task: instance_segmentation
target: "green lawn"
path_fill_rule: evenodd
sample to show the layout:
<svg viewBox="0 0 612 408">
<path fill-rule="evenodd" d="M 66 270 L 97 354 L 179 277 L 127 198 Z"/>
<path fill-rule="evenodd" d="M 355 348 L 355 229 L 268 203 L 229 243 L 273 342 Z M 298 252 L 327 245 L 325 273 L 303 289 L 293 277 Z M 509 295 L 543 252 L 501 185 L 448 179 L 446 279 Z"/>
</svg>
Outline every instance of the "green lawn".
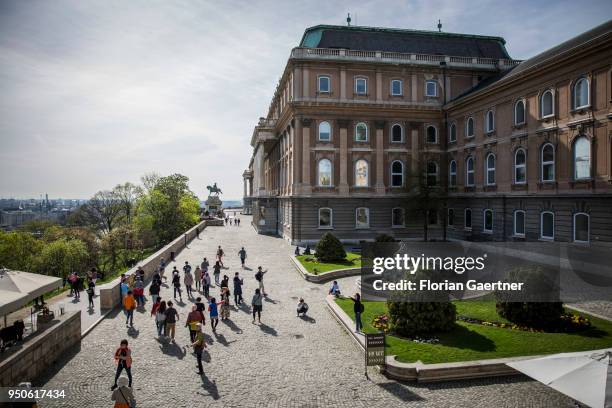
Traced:
<svg viewBox="0 0 612 408">
<path fill-rule="evenodd" d="M 492 327 L 462 322 L 457 322 L 454 330 L 446 333 L 441 333 L 434 335 L 441 341 L 437 344 L 421 344 L 392 336 L 387 336 L 387 355 L 397 355 L 398 360 L 404 362 L 413 362 L 420 360 L 424 363 L 452 362 L 499 358 L 528 355 L 551 354 L 565 352 L 599 349 L 612 347 L 612 322 L 585 315 L 593 325 L 591 329 L 574 334 L 556 333 L 537 333 Z M 458 314 L 485 320 L 505 321 L 495 313 L 495 301 L 456 301 Z M 375 316 L 386 313 L 386 302 L 364 302 L 365 310 L 362 319 L 365 333 L 373 333 L 378 331 L 370 325 Z M 353 317 L 353 302 L 349 299 L 337 299 L 337 303 L 349 316 Z"/>
<path fill-rule="evenodd" d="M 309 272 L 316 275 L 334 270 L 342 269 L 357 268 L 361 268 L 361 256 L 360 254 L 348 252 L 346 262 L 326 263 L 317 262 L 314 255 L 300 255 L 296 257 L 305 269 Z M 311 261 L 306 261 L 307 258 L 312 259 Z"/>
</svg>

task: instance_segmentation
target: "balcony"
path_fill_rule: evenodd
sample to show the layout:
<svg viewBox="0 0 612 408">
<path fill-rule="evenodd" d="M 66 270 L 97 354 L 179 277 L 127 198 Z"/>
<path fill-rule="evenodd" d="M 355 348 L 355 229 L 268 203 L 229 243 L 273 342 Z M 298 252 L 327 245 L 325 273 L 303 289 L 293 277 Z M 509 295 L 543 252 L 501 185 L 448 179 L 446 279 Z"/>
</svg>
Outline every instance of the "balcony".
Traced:
<svg viewBox="0 0 612 408">
<path fill-rule="evenodd" d="M 259 144 L 264 144 L 267 142 L 273 142 L 276 138 L 276 133 L 275 129 L 276 121 L 275 119 L 267 119 L 262 117 L 257 124 L 254 129 L 250 144 L 253 148 Z"/>
<path fill-rule="evenodd" d="M 448 68 L 458 68 L 477 69 L 493 71 L 509 69 L 519 64 L 519 60 L 466 57 L 422 54 L 410 54 L 394 52 L 370 51 L 365 51 L 342 49 L 312 48 L 305 48 L 295 47 L 291 53 L 291 58 L 296 59 L 319 60 L 328 60 L 400 64 L 431 66 L 440 66 L 440 63 L 444 62 Z"/>
</svg>

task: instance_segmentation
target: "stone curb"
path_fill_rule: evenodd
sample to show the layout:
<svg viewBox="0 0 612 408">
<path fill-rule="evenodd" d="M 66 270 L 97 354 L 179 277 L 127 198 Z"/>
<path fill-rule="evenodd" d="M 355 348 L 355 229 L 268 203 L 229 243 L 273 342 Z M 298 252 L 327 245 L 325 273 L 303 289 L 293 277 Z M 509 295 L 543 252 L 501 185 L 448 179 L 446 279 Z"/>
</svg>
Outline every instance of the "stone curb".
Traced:
<svg viewBox="0 0 612 408">
<path fill-rule="evenodd" d="M 415 363 L 403 363 L 396 360 L 395 356 L 387 356 L 384 372 L 388 378 L 404 381 L 415 380 L 421 383 L 494 377 L 500 376 L 521 375 L 521 373 L 506 365 L 506 363 L 516 361 L 535 358 L 543 356 L 524 356 L 508 358 L 480 360 L 450 363 L 424 364 L 419 361 Z M 331 314 L 338 320 L 349 334 L 359 345 L 361 349 L 365 352 L 365 336 L 352 330 L 353 320 L 337 305 L 332 296 L 328 296 L 326 302 Z"/>
<path fill-rule="evenodd" d="M 326 272 L 322 274 L 318 275 L 313 274 L 307 271 L 297 259 L 294 255 L 289 255 L 289 257 L 296 269 L 302 276 L 306 280 L 310 282 L 317 283 L 321 283 L 345 277 L 352 276 L 356 276 L 361 274 L 361 268 L 351 268 L 334 270 Z"/>
</svg>

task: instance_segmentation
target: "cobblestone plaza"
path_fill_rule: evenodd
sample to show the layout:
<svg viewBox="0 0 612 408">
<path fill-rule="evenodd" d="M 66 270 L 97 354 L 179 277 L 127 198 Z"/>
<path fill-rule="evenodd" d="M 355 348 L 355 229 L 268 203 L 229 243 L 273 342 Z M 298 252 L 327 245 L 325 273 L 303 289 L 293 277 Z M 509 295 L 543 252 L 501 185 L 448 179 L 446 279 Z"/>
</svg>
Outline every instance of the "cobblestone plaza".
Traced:
<svg viewBox="0 0 612 408">
<path fill-rule="evenodd" d="M 137 407 L 187 407 L 200 406 L 255 407 L 269 406 L 278 407 L 400 407 L 514 407 L 519 406 L 542 407 L 574 407 L 572 400 L 539 383 L 522 376 L 430 384 L 400 383 L 388 379 L 370 369 L 370 381 L 364 377 L 364 354 L 325 308 L 327 286 L 308 283 L 295 271 L 288 256 L 294 249 L 280 238 L 257 235 L 250 225 L 250 217 L 243 216 L 241 227 L 209 227 L 181 253 L 167 271 L 167 276 L 175 264 L 179 270 L 186 259 L 194 266 L 204 258 L 213 259 L 218 244 L 227 252 L 223 273 L 231 277 L 237 271 L 245 278 L 245 300 L 248 305 L 257 284 L 253 276 L 258 265 L 269 271 L 265 276 L 265 286 L 269 296 L 263 307 L 262 325 L 251 324 L 250 306 L 232 310 L 229 321 L 220 321 L 216 334 L 211 333 L 209 320 L 204 331 L 208 343 L 203 376 L 196 374 L 196 361 L 189 344 L 188 330 L 184 326 L 185 318 L 193 303 L 183 292 L 183 303 L 178 303 L 180 318 L 177 328 L 176 345 L 157 338 L 154 320 L 150 315 L 151 303 L 135 314 L 134 329 L 127 329 L 123 312 L 115 312 L 97 326 L 83 340 L 80 348 L 58 363 L 42 384 L 45 388 L 67 388 L 67 400 L 41 403 L 40 407 L 96 407 L 111 406 L 110 391 L 114 376 L 113 354 L 121 339 L 128 338 L 134 359 L 132 370 Z M 310 305 L 309 318 L 296 318 L 295 306 L 300 296 Z M 254 270 L 241 270 L 237 253 L 242 245 L 248 250 L 247 267 Z M 172 294 L 170 288 L 163 286 L 161 296 L 168 301 Z M 355 278 L 341 280 L 341 284 L 347 291 Z M 212 295 L 218 297 L 218 288 L 212 288 Z"/>
</svg>

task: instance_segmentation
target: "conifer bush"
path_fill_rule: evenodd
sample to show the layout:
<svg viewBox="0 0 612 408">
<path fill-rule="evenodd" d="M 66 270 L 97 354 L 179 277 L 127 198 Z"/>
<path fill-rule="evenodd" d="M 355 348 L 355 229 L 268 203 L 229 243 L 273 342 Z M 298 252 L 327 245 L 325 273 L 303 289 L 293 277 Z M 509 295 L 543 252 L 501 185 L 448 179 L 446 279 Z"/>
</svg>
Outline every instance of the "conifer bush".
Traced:
<svg viewBox="0 0 612 408">
<path fill-rule="evenodd" d="M 342 244 L 337 237 L 336 237 L 331 233 L 327 231 L 322 237 L 317 244 L 315 250 L 315 256 L 319 262 L 340 262 L 346 260 L 346 252 Z"/>
</svg>

